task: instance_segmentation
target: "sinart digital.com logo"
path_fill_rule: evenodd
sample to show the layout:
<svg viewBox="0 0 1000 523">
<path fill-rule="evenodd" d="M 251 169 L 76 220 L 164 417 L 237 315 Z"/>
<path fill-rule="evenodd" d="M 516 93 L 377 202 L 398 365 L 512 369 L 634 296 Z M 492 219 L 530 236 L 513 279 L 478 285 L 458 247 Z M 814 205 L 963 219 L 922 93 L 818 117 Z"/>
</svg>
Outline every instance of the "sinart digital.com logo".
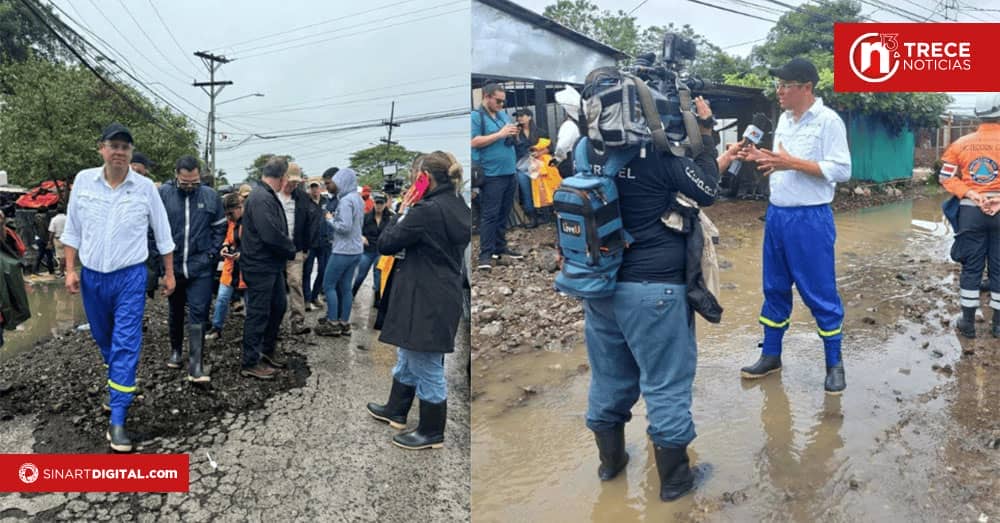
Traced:
<svg viewBox="0 0 1000 523">
<path fill-rule="evenodd" d="M 883 83 L 891 79 L 900 71 L 924 73 L 971 71 L 972 67 L 971 41 L 910 41 L 906 38 L 900 38 L 900 33 L 878 32 L 867 32 L 854 39 L 850 47 L 848 60 L 851 70 L 857 78 L 871 84 Z"/>
<path fill-rule="evenodd" d="M 34 483 L 39 478 L 39 470 L 34 464 L 29 462 L 30 463 L 24 463 L 19 469 L 18 473 L 21 481 L 26 484 Z"/>
</svg>

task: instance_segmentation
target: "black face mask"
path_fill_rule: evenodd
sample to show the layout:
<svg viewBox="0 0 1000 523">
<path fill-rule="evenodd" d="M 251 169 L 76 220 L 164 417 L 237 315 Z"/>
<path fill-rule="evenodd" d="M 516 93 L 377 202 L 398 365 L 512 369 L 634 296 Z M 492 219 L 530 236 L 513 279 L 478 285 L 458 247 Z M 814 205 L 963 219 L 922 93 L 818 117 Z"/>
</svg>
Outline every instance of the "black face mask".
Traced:
<svg viewBox="0 0 1000 523">
<path fill-rule="evenodd" d="M 176 184 L 178 188 L 182 193 L 186 195 L 190 195 L 194 193 L 197 189 L 200 183 L 193 183 L 189 184 L 181 182 L 180 180 L 176 180 Z"/>
</svg>

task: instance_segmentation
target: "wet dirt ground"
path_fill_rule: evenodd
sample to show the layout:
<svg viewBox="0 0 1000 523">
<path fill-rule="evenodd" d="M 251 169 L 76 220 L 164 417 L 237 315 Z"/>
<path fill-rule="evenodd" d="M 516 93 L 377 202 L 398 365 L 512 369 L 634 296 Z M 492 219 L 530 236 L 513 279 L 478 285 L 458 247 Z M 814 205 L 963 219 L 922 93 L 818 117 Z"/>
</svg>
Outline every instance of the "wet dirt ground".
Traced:
<svg viewBox="0 0 1000 523">
<path fill-rule="evenodd" d="M 979 323 L 979 339 L 959 341 L 953 330 L 957 306 L 957 266 L 948 259 L 952 233 L 942 220 L 939 203 L 945 198 L 916 188 L 909 192 L 918 199 L 865 208 L 867 201 L 838 194 L 838 283 L 847 312 L 844 351 L 848 388 L 840 399 L 823 394 L 823 351 L 810 315 L 798 296 L 785 344 L 783 373 L 750 383 L 740 379 L 738 369 L 758 355 L 762 221 L 764 202 L 723 202 L 707 211 L 721 230 L 722 304 L 726 309 L 720 326 L 698 322 L 699 358 L 692 410 L 699 435 L 689 449 L 693 460 L 713 463 L 716 474 L 701 490 L 674 503 L 661 503 L 651 446 L 645 434 L 644 405 L 640 400 L 625 431 L 631 463 L 620 477 L 604 484 L 595 477 L 598 461 L 592 435 L 584 426 L 589 376 L 579 305 L 554 293 L 547 265 L 553 230 L 515 231 L 508 238 L 529 257 L 474 276 L 474 303 L 482 321 L 474 325 L 473 513 L 475 521 L 983 521 L 1000 519 L 1000 341 L 989 336 L 987 323 Z"/>
<path fill-rule="evenodd" d="M 138 438 L 138 452 L 190 454 L 190 492 L 165 494 L 0 494 L 0 521 L 11 519 L 108 521 L 259 521 L 263 520 L 340 521 L 456 521 L 469 519 L 469 390 L 465 366 L 470 348 L 467 334 L 460 334 L 455 353 L 445 359 L 449 386 L 449 407 L 445 449 L 413 453 L 391 445 L 392 429 L 371 419 L 363 407 L 368 401 L 384 401 L 391 383 L 390 370 L 395 361 L 395 349 L 377 342 L 369 285 L 361 289 L 352 312 L 352 337 L 281 336 L 278 347 L 290 364 L 272 383 L 238 376 L 243 316 L 230 315 L 221 340 L 208 343 L 205 360 L 213 367 L 211 387 L 197 387 L 186 383 L 184 371 L 168 370 L 164 365 L 168 352 L 165 300 L 160 297 L 146 305 L 149 320 L 138 374 L 140 391 L 129 412 L 128 427 Z M 100 411 L 106 377 L 90 333 L 58 328 L 57 336 L 12 353 L 0 360 L 0 447 L 5 452 L 109 452 L 104 436 L 108 417 Z M 419 420 L 415 403 L 408 423 L 414 427 Z M 307 312 L 309 325 L 325 312 Z M 467 322 L 458 331 L 468 333 Z"/>
</svg>

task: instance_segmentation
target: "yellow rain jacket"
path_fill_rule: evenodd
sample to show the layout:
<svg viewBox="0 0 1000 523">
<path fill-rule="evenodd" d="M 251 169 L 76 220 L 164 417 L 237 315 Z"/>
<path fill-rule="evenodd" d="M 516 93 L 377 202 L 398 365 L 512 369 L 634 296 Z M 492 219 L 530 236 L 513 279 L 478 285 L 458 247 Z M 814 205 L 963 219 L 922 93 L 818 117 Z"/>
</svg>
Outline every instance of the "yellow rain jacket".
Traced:
<svg viewBox="0 0 1000 523">
<path fill-rule="evenodd" d="M 548 148 L 551 142 L 548 138 L 540 138 L 533 148 L 535 150 L 545 150 L 546 152 L 533 159 L 529 175 L 532 179 L 531 183 L 533 203 L 535 208 L 547 207 L 552 205 L 554 192 L 558 188 L 562 181 L 557 167 L 548 165 L 552 158 L 548 152 Z"/>
</svg>

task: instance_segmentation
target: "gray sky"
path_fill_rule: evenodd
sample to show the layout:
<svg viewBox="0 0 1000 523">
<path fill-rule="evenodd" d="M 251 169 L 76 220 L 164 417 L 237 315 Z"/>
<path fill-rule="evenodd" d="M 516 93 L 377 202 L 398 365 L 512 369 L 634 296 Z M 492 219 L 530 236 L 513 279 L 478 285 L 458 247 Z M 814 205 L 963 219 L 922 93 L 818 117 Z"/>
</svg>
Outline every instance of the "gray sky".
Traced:
<svg viewBox="0 0 1000 523">
<path fill-rule="evenodd" d="M 208 81 L 208 70 L 192 53 L 203 49 L 235 60 L 219 69 L 215 79 L 234 81 L 217 97 L 217 168 L 226 170 L 229 181 L 241 180 L 252 160 L 262 153 L 292 154 L 308 175 L 317 176 L 330 166 L 347 167 L 350 153 L 377 143 L 386 133 L 386 127 L 379 127 L 272 140 L 253 138 L 237 146 L 252 133 L 270 135 L 296 129 L 339 126 L 389 118 L 391 101 L 396 100 L 396 118 L 469 108 L 470 25 L 469 0 L 376 0 L 372 2 L 324 2 L 312 0 L 245 0 L 238 1 L 171 0 L 139 0 L 49 0 L 84 27 L 66 22 L 120 63 L 129 62 L 139 78 L 198 122 L 199 142 L 204 140 L 209 98 L 201 89 L 191 86 L 192 81 Z M 410 150 L 452 152 L 467 166 L 469 157 L 467 116 L 406 124 L 393 130 L 393 139 Z M 265 97 L 249 97 L 218 106 L 222 102 L 259 91 Z M 174 159 L 157 158 L 153 161 L 173 163 Z"/>
<path fill-rule="evenodd" d="M 788 9 L 766 0 L 749 0 L 754 6 L 740 0 L 707 0 L 703 2 L 746 14 L 731 13 L 719 9 L 682 0 L 589 0 L 601 9 L 616 12 L 620 10 L 633 13 L 642 27 L 653 25 L 666 25 L 672 21 L 677 27 L 689 23 L 695 31 L 705 36 L 712 42 L 732 54 L 745 56 L 749 54 L 753 46 L 761 43 L 774 23 L 745 16 L 750 15 L 775 20 Z M 871 4 L 887 4 L 900 7 L 911 12 L 931 17 L 931 21 L 944 21 L 940 0 L 902 0 L 898 1 L 867 1 L 862 3 L 862 15 L 880 22 L 906 21 L 896 14 L 872 6 Z M 1000 8 L 995 0 L 963 0 L 960 4 L 967 7 L 958 13 L 957 20 L 964 22 L 989 21 L 1000 21 L 1000 12 L 973 10 Z M 955 99 L 952 109 L 971 112 L 976 95 L 968 93 L 950 93 Z M 548 5 L 556 4 L 555 0 L 514 0 L 521 5 L 539 13 Z M 802 0 L 781 0 L 782 4 L 797 5 L 808 3 Z M 954 20 L 952 11 L 948 17 Z"/>
</svg>

